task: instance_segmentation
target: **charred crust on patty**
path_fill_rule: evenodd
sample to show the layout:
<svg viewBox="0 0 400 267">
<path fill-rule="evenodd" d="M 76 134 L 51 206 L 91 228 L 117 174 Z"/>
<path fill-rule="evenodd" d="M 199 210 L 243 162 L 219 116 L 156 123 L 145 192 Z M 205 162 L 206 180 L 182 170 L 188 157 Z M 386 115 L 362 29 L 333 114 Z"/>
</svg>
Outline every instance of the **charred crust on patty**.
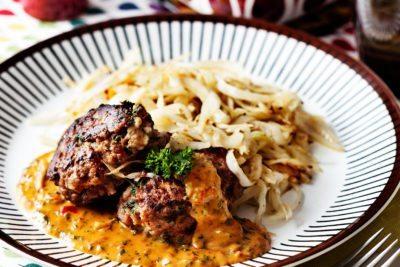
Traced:
<svg viewBox="0 0 400 267">
<path fill-rule="evenodd" d="M 196 220 L 190 215 L 191 205 L 187 198 L 184 185 L 181 181 L 172 178 L 167 179 L 157 176 L 152 178 L 141 178 L 140 182 L 132 185 L 126 189 L 120 198 L 117 215 L 120 221 L 135 232 L 143 232 L 172 244 L 179 245 L 190 244 L 192 237 L 197 225 Z"/>
<path fill-rule="evenodd" d="M 59 185 L 60 191 L 66 199 L 78 205 L 84 205 L 115 194 L 119 191 L 124 182 L 109 175 L 107 165 L 116 167 L 136 158 L 141 151 L 154 147 L 164 147 L 169 141 L 170 135 L 166 133 L 161 133 L 154 129 L 154 124 L 150 116 L 142 106 L 126 101 L 118 105 L 101 105 L 97 108 L 89 110 L 87 114 L 75 120 L 66 131 L 59 142 L 57 149 L 49 166 L 46 177 Z"/>
</svg>

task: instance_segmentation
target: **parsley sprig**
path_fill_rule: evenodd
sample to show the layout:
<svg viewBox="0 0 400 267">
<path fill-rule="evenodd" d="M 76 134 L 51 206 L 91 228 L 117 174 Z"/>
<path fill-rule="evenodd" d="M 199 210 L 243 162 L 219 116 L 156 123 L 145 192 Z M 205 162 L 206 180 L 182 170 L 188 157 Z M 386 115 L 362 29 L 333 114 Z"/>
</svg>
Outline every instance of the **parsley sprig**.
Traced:
<svg viewBox="0 0 400 267">
<path fill-rule="evenodd" d="M 145 166 L 146 170 L 150 171 L 165 178 L 179 178 L 189 173 L 193 166 L 193 150 L 190 148 L 186 148 L 180 151 L 173 153 L 170 148 L 165 148 L 160 150 L 151 150 L 148 154 L 145 161 Z"/>
</svg>

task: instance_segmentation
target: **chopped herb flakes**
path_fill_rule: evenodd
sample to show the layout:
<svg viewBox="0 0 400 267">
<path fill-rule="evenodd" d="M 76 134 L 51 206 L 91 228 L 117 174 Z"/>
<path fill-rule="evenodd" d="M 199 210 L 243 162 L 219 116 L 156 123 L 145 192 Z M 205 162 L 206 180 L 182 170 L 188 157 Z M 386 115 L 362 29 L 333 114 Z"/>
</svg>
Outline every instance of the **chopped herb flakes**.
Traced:
<svg viewBox="0 0 400 267">
<path fill-rule="evenodd" d="M 148 154 L 145 161 L 145 168 L 150 171 L 165 178 L 178 178 L 187 174 L 192 169 L 193 165 L 193 150 L 190 148 L 186 148 L 182 150 L 175 153 L 168 148 L 165 148 L 160 150 L 151 150 Z"/>
<path fill-rule="evenodd" d="M 137 208 L 138 208 L 137 203 L 133 200 L 129 200 L 125 205 L 126 208 L 130 209 L 131 213 L 135 213 Z"/>
<path fill-rule="evenodd" d="M 76 142 L 84 142 L 85 140 L 86 139 L 82 136 L 78 134 L 76 134 L 75 137 L 74 136 Z"/>
<path fill-rule="evenodd" d="M 117 142 L 121 141 L 122 137 L 122 135 L 115 135 L 111 138 L 116 142 Z"/>
<path fill-rule="evenodd" d="M 137 190 L 136 185 L 132 185 L 131 188 L 131 194 L 132 196 L 136 195 L 136 188 Z"/>
</svg>

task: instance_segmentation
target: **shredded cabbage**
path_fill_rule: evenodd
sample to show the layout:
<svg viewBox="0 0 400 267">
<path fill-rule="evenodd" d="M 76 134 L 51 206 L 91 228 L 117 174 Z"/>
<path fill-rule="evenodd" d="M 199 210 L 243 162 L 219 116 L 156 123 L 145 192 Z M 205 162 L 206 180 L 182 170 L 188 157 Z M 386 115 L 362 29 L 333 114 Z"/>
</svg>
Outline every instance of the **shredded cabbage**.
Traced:
<svg viewBox="0 0 400 267">
<path fill-rule="evenodd" d="M 253 182 L 249 180 L 249 179 L 243 171 L 236 159 L 234 155 L 234 151 L 233 150 L 229 150 L 226 156 L 226 160 L 228 168 L 236 175 L 239 180 L 240 184 L 244 187 L 248 187 L 254 184 L 253 183 Z"/>
<path fill-rule="evenodd" d="M 299 184 L 309 182 L 315 172 L 319 171 L 318 164 L 310 152 L 310 143 L 314 140 L 334 149 L 343 150 L 333 130 L 319 117 L 311 115 L 304 111 L 300 98 L 295 94 L 272 85 L 259 83 L 245 75 L 237 65 L 225 62 L 209 62 L 187 63 L 177 59 L 163 64 L 153 66 L 141 64 L 137 55 L 132 53 L 119 69 L 113 71 L 106 67 L 101 68 L 78 83 L 70 83 L 75 96 L 66 109 L 46 118 L 38 118 L 33 122 L 53 124 L 57 121 L 66 127 L 89 110 L 103 103 L 115 104 L 125 100 L 143 105 L 151 115 L 157 129 L 161 131 L 167 131 L 172 134 L 170 146 L 176 149 L 182 149 L 188 146 L 195 149 L 221 146 L 229 150 L 226 159 L 228 167 L 234 173 L 245 190 L 241 198 L 234 203 L 234 207 L 250 201 L 258 203 L 257 221 L 261 221 L 262 216 L 266 214 L 271 218 L 288 219 L 300 204 L 302 195 Z M 110 175 L 121 178 L 137 179 L 141 173 L 123 174 L 122 170 L 134 162 L 128 162 L 121 166 L 108 166 Z M 291 190 L 297 195 L 295 203 L 285 203 L 282 195 Z"/>
</svg>

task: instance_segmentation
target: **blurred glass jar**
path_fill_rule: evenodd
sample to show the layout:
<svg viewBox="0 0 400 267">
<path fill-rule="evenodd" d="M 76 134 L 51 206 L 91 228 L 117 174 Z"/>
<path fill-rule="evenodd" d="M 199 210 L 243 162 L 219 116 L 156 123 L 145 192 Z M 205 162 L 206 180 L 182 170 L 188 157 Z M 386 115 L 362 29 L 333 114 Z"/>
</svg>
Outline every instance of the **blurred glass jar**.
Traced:
<svg viewBox="0 0 400 267">
<path fill-rule="evenodd" d="M 356 34 L 360 58 L 380 76 L 390 87 L 397 97 L 400 97 L 400 0 L 356 0 L 356 7 L 357 18 L 356 27 Z"/>
</svg>

